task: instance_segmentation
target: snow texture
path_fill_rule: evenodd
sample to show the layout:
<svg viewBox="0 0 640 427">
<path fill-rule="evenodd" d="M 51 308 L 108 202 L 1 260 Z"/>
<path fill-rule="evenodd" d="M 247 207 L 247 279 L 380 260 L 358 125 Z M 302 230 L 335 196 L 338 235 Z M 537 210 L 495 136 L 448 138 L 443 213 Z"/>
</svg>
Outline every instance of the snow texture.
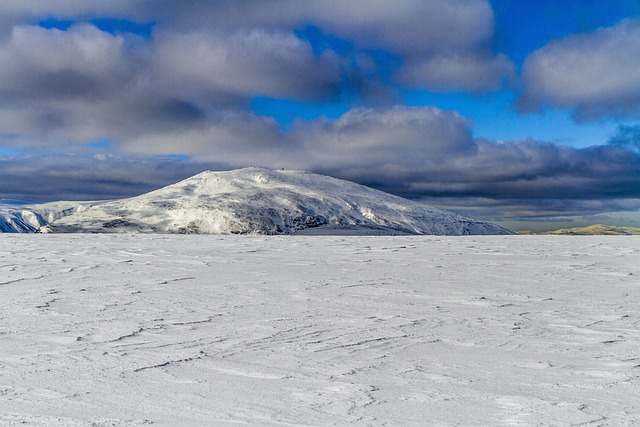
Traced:
<svg viewBox="0 0 640 427">
<path fill-rule="evenodd" d="M 640 241 L 635 237 L 487 236 L 448 237 L 418 236 L 406 237 L 212 236 L 82 234 L 44 235 L 4 234 L 0 239 L 0 425 L 58 426 L 205 425 L 372 425 L 420 426 L 431 425 L 640 425 Z"/>
<path fill-rule="evenodd" d="M 303 233 L 326 234 L 391 235 L 429 234 L 443 235 L 486 234 L 511 234 L 508 230 L 479 220 L 427 206 L 347 181 L 301 171 L 272 170 L 259 168 L 246 168 L 227 172 L 204 172 L 176 184 L 134 198 L 96 203 L 85 202 L 74 207 L 62 203 L 33 207 L 41 218 L 50 215 L 49 225 L 35 227 L 41 232 L 142 233 L 222 234 L 290 234 Z M 33 231 L 30 227 L 20 229 L 16 226 L 16 231 Z"/>
</svg>

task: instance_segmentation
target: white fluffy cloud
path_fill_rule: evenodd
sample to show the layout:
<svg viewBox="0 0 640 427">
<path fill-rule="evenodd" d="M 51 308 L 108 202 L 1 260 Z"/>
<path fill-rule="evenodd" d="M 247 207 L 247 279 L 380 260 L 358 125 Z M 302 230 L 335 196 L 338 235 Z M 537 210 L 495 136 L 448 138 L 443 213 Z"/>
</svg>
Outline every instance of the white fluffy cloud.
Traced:
<svg viewBox="0 0 640 427">
<path fill-rule="evenodd" d="M 591 33 L 571 36 L 551 43 L 528 56 L 524 64 L 522 77 L 524 88 L 519 105 L 526 111 L 536 111 L 547 105 L 553 107 L 566 108 L 574 110 L 578 119 L 590 119 L 609 116 L 621 116 L 640 117 L 640 19 L 629 19 L 608 28 L 603 28 Z"/>
</svg>

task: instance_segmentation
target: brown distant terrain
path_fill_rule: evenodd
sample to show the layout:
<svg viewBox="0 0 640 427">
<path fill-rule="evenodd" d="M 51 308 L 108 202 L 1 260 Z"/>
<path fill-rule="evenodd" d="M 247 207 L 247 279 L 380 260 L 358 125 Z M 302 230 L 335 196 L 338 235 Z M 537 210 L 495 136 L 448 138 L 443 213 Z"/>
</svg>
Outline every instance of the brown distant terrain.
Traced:
<svg viewBox="0 0 640 427">
<path fill-rule="evenodd" d="M 544 232 L 535 233 L 528 231 L 522 231 L 518 233 L 528 235 L 532 234 L 545 235 L 640 235 L 640 228 L 605 225 L 601 224 L 596 224 L 591 226 L 567 228 Z"/>
</svg>

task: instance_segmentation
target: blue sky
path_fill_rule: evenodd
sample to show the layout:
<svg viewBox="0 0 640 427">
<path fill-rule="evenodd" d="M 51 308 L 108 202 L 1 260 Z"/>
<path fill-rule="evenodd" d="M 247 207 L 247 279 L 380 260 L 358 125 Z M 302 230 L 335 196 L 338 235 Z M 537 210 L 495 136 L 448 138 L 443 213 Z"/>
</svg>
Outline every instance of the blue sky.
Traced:
<svg viewBox="0 0 640 427">
<path fill-rule="evenodd" d="M 640 226 L 640 0 L 595 1 L 500 0 L 350 1 L 324 0 L 311 3 L 287 0 L 220 2 L 151 0 L 115 1 L 100 5 L 87 1 L 34 1 L 0 8 L 0 199 L 56 200 L 61 199 L 100 199 L 136 195 L 207 169 L 229 169 L 251 165 L 304 169 L 344 178 L 435 205 L 472 214 L 517 229 L 542 229 L 599 222 Z"/>
</svg>

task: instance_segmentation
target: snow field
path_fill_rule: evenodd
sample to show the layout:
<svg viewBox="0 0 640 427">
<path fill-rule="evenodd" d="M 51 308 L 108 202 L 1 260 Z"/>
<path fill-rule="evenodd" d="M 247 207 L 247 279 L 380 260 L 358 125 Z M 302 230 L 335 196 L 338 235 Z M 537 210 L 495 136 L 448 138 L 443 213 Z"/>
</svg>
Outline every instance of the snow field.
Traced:
<svg viewBox="0 0 640 427">
<path fill-rule="evenodd" d="M 392 237 L 280 237 L 145 235 L 3 235 L 0 239 L 0 425 L 72 426 L 185 425 L 416 425 L 636 425 L 640 423 L 640 242 L 636 237 L 560 237 L 556 236 Z"/>
</svg>

